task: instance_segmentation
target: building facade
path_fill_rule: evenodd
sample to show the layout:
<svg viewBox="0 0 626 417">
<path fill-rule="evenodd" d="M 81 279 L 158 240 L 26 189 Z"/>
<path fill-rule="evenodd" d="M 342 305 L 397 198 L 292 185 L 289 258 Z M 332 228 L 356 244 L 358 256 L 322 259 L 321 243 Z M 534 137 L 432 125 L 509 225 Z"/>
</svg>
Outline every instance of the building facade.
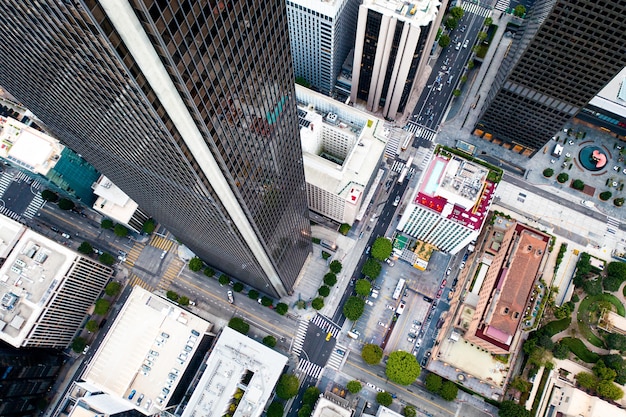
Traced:
<svg viewBox="0 0 626 417">
<path fill-rule="evenodd" d="M 531 156 L 544 146 L 566 122 L 572 118 L 623 68 L 626 61 L 626 53 L 622 47 L 626 30 L 626 1 L 598 0 L 543 0 L 535 2 L 516 34 L 511 49 L 502 64 L 490 91 L 477 123 L 475 133 L 490 140 L 495 139 L 508 146 L 515 152 Z"/>
<path fill-rule="evenodd" d="M 301 77 L 309 83 L 311 87 L 325 95 L 332 95 L 334 88 L 335 80 L 340 71 L 341 67 L 349 52 L 354 46 L 358 0 L 287 0 L 287 11 L 295 77 Z"/>
<path fill-rule="evenodd" d="M 374 112 L 382 111 L 383 117 L 395 120 L 397 113 L 403 113 L 417 79 L 425 67 L 443 14 L 447 0 L 423 0 L 407 2 L 396 0 L 365 0 L 359 9 L 352 78 L 350 101 L 354 103 L 365 102 L 368 110 Z"/>
<path fill-rule="evenodd" d="M 90 162 L 201 258 L 213 266 L 269 294 L 279 297 L 290 292 L 311 249 L 310 231 L 296 109 L 285 2 L 275 1 L 216 2 L 136 0 L 89 0 L 69 2 L 9 0 L 0 6 L 0 44 L 3 50 L 0 84 L 29 108 L 56 137 Z"/>
</svg>

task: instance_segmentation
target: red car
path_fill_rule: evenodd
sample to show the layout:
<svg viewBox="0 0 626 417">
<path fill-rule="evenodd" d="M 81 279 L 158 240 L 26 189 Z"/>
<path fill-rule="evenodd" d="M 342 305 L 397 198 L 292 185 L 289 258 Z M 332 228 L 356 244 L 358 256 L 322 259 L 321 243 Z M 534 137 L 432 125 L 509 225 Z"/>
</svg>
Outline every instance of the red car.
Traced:
<svg viewBox="0 0 626 417">
<path fill-rule="evenodd" d="M 447 282 L 447 281 L 448 280 L 444 279 L 441 284 L 440 288 L 442 288 L 442 289 L 446 286 Z"/>
<path fill-rule="evenodd" d="M 440 289 L 437 293 L 436 298 L 440 298 L 442 294 L 443 290 L 444 289 Z"/>
</svg>

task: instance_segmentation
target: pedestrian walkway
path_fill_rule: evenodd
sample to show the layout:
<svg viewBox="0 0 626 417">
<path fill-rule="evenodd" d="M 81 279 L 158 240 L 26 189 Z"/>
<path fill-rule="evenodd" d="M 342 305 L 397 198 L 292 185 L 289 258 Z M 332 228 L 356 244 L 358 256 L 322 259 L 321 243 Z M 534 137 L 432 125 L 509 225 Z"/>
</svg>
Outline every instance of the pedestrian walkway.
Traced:
<svg viewBox="0 0 626 417">
<path fill-rule="evenodd" d="M 504 12 L 508 9 L 509 9 L 510 4 L 510 0 L 497 0 L 494 9 L 497 10 Z"/>
<path fill-rule="evenodd" d="M 416 138 L 422 138 L 431 142 L 435 140 L 436 136 L 436 132 L 428 127 L 421 125 L 410 120 L 404 129 L 414 134 Z"/>
<path fill-rule="evenodd" d="M 298 329 L 297 329 L 292 348 L 292 352 L 296 355 L 299 356 L 302 350 L 307 331 L 309 325 L 309 321 L 305 320 L 300 320 L 299 323 Z"/>
<path fill-rule="evenodd" d="M 317 313 L 311 320 L 311 322 L 320 328 L 325 332 L 331 333 L 333 337 L 337 337 L 341 330 L 341 329 L 338 325 L 334 323 L 329 319 Z"/>
<path fill-rule="evenodd" d="M 132 248 L 128 251 L 125 263 L 132 268 L 139 257 L 146 245 L 144 243 L 136 242 L 135 243 Z"/>
<path fill-rule="evenodd" d="M 171 249 L 175 242 L 170 239 L 159 236 L 155 234 L 154 234 L 150 240 L 149 245 L 163 250 L 168 251 Z"/>
<path fill-rule="evenodd" d="M 17 221 L 21 220 L 21 216 L 13 211 L 4 206 L 2 207 L 0 207 L 0 213 L 5 216 Z"/>
<path fill-rule="evenodd" d="M 138 286 L 147 290 L 151 292 L 155 290 L 155 288 L 144 281 L 139 277 L 135 274 L 131 274 L 129 278 L 129 285 L 132 287 Z"/>
<path fill-rule="evenodd" d="M 590 343 L 582 334 L 579 329 L 578 324 L 578 309 L 581 301 L 575 304 L 575 308 L 571 314 L 571 318 L 572 318 L 570 326 L 566 329 L 552 336 L 551 340 L 556 343 L 560 340 L 565 337 L 576 337 L 584 343 L 588 350 L 600 355 L 605 355 L 610 354 L 609 350 L 597 347 Z"/>
<path fill-rule="evenodd" d="M 14 175 L 13 174 L 6 171 L 5 170 L 0 177 L 0 196 L 1 198 L 4 194 L 6 190 L 13 180 Z"/>
<path fill-rule="evenodd" d="M 399 173 L 401 172 L 404 166 L 404 162 L 396 160 L 393 164 L 392 167 L 392 171 Z"/>
<path fill-rule="evenodd" d="M 172 283 L 178 276 L 182 268 L 184 267 L 185 263 L 178 258 L 174 258 L 168 265 L 167 269 L 163 274 L 158 284 L 158 289 L 161 289 L 167 291 Z"/>
<path fill-rule="evenodd" d="M 315 379 L 319 379 L 323 369 L 322 367 L 305 359 L 300 358 L 298 363 L 297 370 L 305 374 L 310 376 Z"/>
<path fill-rule="evenodd" d="M 491 14 L 491 10 L 484 7 L 478 4 L 474 3 L 467 2 L 463 2 L 461 5 L 462 9 L 469 13 L 471 13 L 480 16 L 487 17 Z"/>
<path fill-rule="evenodd" d="M 41 193 L 37 193 L 31 201 L 25 210 L 23 214 L 24 218 L 32 219 L 40 208 L 43 206 L 44 201 L 40 194 Z"/>
<path fill-rule="evenodd" d="M 345 357 L 349 354 L 348 348 L 345 346 L 336 343 L 335 349 L 331 354 L 328 360 L 326 367 L 339 371 L 343 365 Z"/>
</svg>

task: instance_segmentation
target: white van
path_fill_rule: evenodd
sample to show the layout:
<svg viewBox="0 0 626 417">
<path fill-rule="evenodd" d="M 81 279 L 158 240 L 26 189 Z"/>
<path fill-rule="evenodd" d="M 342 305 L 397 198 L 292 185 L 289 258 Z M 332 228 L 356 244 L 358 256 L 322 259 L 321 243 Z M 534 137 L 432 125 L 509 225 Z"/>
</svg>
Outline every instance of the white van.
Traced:
<svg viewBox="0 0 626 417">
<path fill-rule="evenodd" d="M 595 203 L 592 201 L 586 200 L 582 200 L 581 203 L 583 205 L 590 208 L 594 208 L 595 207 Z"/>
</svg>

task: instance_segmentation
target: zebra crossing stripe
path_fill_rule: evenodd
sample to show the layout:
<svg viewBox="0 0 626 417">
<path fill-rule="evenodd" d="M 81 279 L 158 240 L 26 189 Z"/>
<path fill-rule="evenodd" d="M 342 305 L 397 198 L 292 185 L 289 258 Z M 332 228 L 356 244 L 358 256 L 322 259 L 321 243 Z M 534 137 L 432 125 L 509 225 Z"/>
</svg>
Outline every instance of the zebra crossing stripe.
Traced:
<svg viewBox="0 0 626 417">
<path fill-rule="evenodd" d="M 510 4 L 510 0 L 498 0 L 494 8 L 495 9 L 504 12 L 508 9 Z"/>
<path fill-rule="evenodd" d="M 473 13 L 473 14 L 481 16 L 486 17 L 490 14 L 490 10 L 483 7 L 477 4 L 473 3 L 467 3 L 463 2 L 461 8 L 462 6 L 462 9 L 469 13 Z"/>
</svg>

